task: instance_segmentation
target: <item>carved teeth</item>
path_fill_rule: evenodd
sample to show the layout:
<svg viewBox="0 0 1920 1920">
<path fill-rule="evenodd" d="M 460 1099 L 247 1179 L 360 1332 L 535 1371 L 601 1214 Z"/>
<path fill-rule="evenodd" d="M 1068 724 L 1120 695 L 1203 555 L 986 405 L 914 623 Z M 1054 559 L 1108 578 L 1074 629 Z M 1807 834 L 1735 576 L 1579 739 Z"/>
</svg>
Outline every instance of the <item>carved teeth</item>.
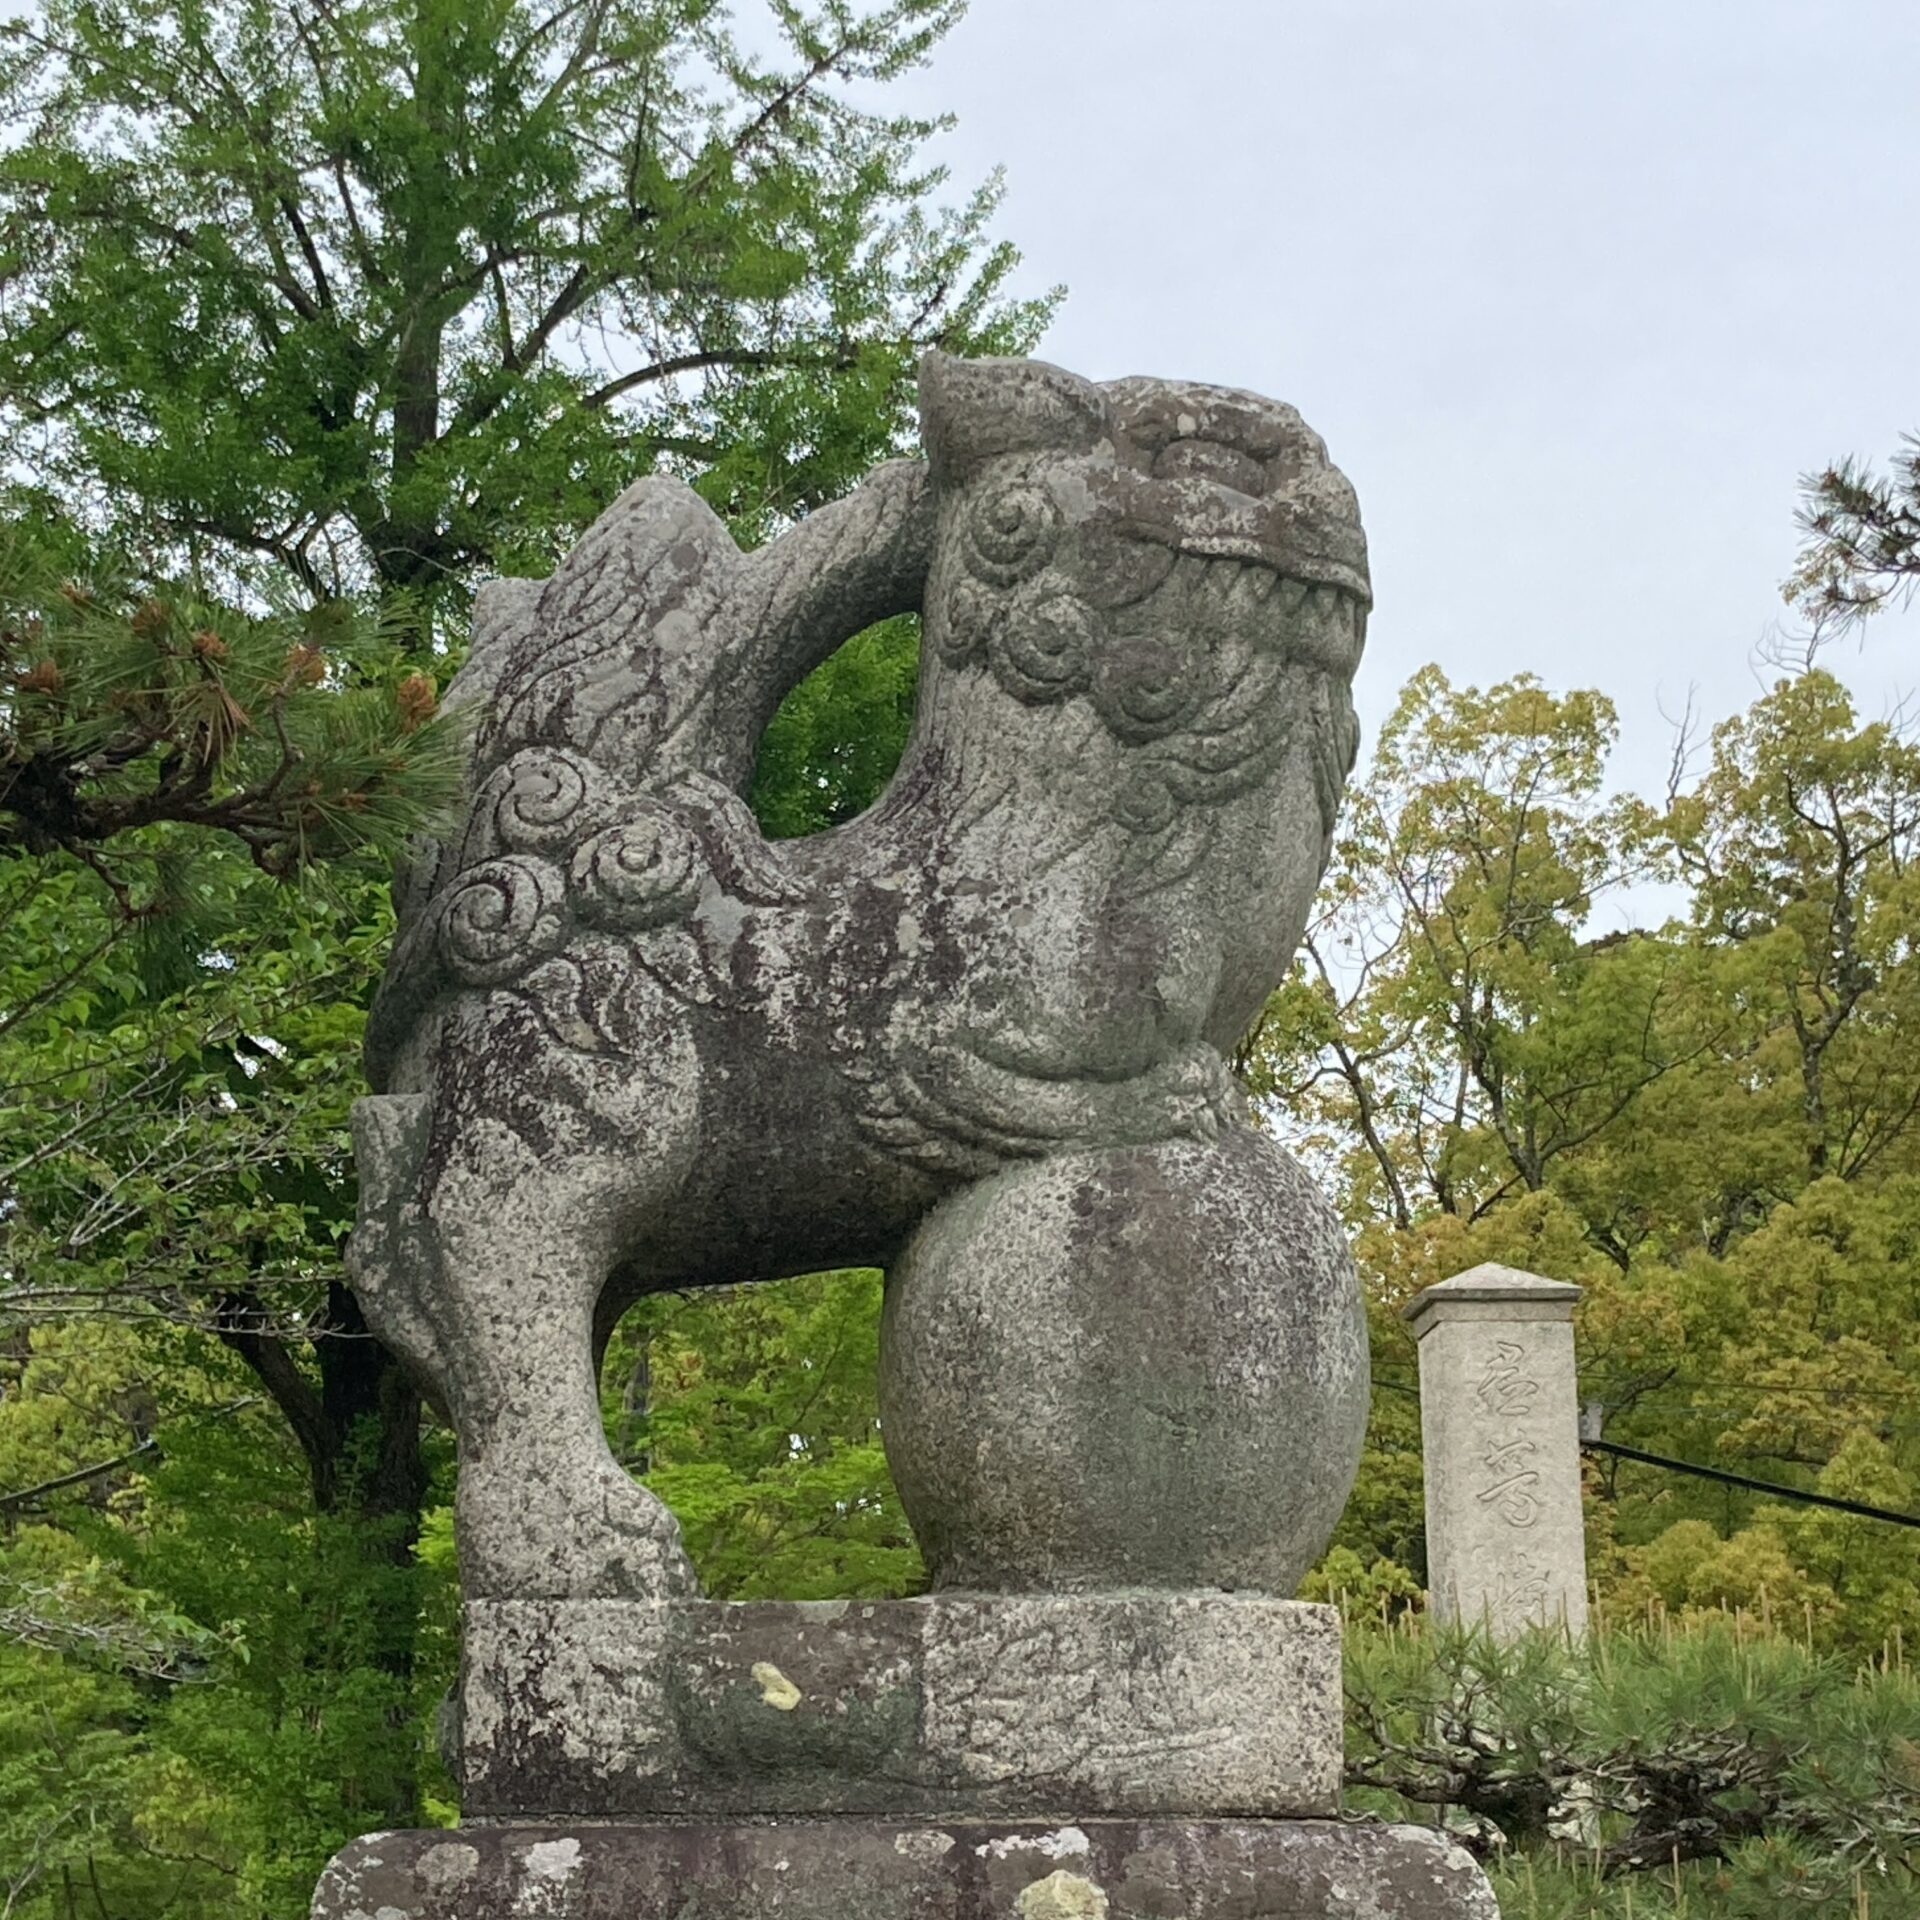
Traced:
<svg viewBox="0 0 1920 1920">
<path fill-rule="evenodd" d="M 1241 617 L 1271 609 L 1282 618 L 1332 628 L 1336 638 L 1350 634 L 1359 608 L 1351 595 L 1338 585 L 1294 578 L 1277 572 L 1264 562 L 1231 556 L 1180 552 L 1161 589 L 1186 599 L 1198 609 L 1210 609 L 1209 618 L 1235 613 Z"/>
<path fill-rule="evenodd" d="M 1210 585 L 1223 602 L 1233 602 L 1239 595 L 1247 569 L 1244 563 L 1233 559 L 1215 560 L 1210 573 Z"/>
</svg>

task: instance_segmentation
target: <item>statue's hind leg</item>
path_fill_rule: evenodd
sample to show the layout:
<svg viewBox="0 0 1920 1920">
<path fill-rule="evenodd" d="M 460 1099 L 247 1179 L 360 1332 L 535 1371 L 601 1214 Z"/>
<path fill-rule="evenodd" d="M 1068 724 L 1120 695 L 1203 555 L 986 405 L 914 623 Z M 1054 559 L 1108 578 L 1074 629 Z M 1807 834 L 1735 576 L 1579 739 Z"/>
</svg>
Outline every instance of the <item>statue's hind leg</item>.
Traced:
<svg viewBox="0 0 1920 1920">
<path fill-rule="evenodd" d="M 692 1146 L 693 1081 L 621 1055 L 591 1056 L 555 1046 L 525 1005 L 496 995 L 463 1011 L 443 1041 L 434 1093 L 363 1100 L 355 1114 L 363 1193 L 351 1261 L 370 1322 L 433 1386 L 456 1425 L 460 1456 L 456 1519 L 464 1590 L 469 1597 L 660 1596 L 693 1585 L 672 1514 L 613 1460 L 602 1429 L 594 1361 L 593 1309 L 633 1222 L 672 1202 Z"/>
</svg>

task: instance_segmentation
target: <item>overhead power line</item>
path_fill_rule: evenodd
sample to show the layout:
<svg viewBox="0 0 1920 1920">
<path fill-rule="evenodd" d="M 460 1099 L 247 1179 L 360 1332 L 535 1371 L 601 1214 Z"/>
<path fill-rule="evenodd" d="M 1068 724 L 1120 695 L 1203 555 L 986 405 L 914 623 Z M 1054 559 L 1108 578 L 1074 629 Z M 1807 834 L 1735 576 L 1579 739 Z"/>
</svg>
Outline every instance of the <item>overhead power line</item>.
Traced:
<svg viewBox="0 0 1920 1920">
<path fill-rule="evenodd" d="M 1599 1439 L 1582 1439 L 1582 1448 L 1785 1499 L 1898 1525 L 1920 1528 L 1920 1517 L 1833 1496 L 1786 1486 L 1730 1471 L 1677 1460 L 1618 1443 Z"/>
</svg>

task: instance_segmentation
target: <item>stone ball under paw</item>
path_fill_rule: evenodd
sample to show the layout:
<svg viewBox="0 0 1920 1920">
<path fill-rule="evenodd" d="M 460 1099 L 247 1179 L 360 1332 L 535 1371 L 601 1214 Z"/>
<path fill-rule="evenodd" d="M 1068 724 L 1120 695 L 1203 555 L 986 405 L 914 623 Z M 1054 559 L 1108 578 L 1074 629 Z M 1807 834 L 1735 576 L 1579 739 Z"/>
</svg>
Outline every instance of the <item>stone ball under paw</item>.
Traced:
<svg viewBox="0 0 1920 1920">
<path fill-rule="evenodd" d="M 1368 1336 L 1352 1258 L 1337 1216 L 1292 1158 L 1262 1134 L 1236 1128 L 1213 1141 L 1067 1153 L 1011 1167 L 940 1204 L 914 1235 L 889 1275 L 882 1334 L 880 1397 L 883 1439 L 899 1492 L 937 1587 L 1000 1591 L 1202 1586 L 1290 1595 L 1330 1538 L 1356 1475 L 1369 1404 Z"/>
</svg>

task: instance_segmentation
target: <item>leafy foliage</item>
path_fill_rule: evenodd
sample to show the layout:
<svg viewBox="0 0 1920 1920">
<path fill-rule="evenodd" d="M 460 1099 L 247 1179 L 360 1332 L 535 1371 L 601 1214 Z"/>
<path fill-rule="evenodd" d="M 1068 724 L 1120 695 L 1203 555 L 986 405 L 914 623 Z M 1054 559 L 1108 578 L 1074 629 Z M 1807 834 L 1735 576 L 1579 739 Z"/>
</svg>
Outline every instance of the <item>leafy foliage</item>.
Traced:
<svg viewBox="0 0 1920 1920">
<path fill-rule="evenodd" d="M 26 1911 L 56 1911 L 70 1883 L 116 1912 L 297 1911 L 319 1862 L 346 1831 L 430 1811 L 421 1727 L 446 1673 L 451 1637 L 431 1625 L 449 1576 L 418 1558 L 413 1542 L 447 1447 L 412 1423 L 367 1424 L 358 1409 L 394 1381 L 356 1326 L 336 1258 L 354 1203 L 345 1132 L 365 996 L 383 941 L 380 879 L 336 867 L 329 891 L 292 891 L 218 843 L 198 846 L 184 872 L 219 948 L 181 944 L 187 978 L 157 982 L 115 897 L 92 870 L 51 854 L 16 877 L 14 941 L 4 952 L 11 1019 L 0 1034 L 0 1143 L 10 1192 L 0 1385 L 0 1717 L 0 1767 L 21 1768 L 20 1822 L 4 1845 Z M 138 853 L 113 842 L 105 854 L 124 870 Z"/>
<path fill-rule="evenodd" d="M 1607 1407 L 1609 1434 L 1646 1450 L 1911 1512 L 1920 1482 L 1920 1355 L 1911 1338 L 1920 1167 L 1920 1063 L 1906 1039 L 1920 1010 L 1920 750 L 1888 723 L 1860 724 L 1838 682 L 1818 670 L 1784 680 L 1714 731 L 1697 779 L 1684 741 L 1664 796 L 1606 796 L 1612 712 L 1597 694 L 1554 695 L 1529 678 L 1488 690 L 1456 689 L 1429 668 L 1411 682 L 1357 791 L 1302 964 L 1272 1003 L 1249 1048 L 1249 1078 L 1340 1196 L 1357 1238 L 1373 1316 L 1378 1393 L 1360 1486 L 1336 1540 L 1348 1585 L 1392 1586 L 1393 1564 L 1421 1571 L 1419 1437 L 1412 1350 L 1397 1311 L 1420 1287 L 1488 1259 L 1579 1282 L 1582 1389 Z M 1794 1615 L 1832 1643 L 1872 1652 L 1920 1602 L 1913 1533 L 1614 1463 L 1590 1477 L 1593 1572 L 1622 1605 L 1694 1611 L 1733 1604 Z M 1629 882 L 1662 881 L 1682 906 L 1664 926 L 1594 935 L 1593 915 Z"/>
<path fill-rule="evenodd" d="M 608 1356 L 609 1428 L 615 1449 L 675 1510 L 706 1591 L 720 1598 L 879 1597 L 913 1591 L 923 1579 L 919 1556 L 890 1481 L 880 1439 L 874 1389 L 881 1275 L 856 1269 L 696 1299 L 656 1296 L 629 1313 Z"/>
<path fill-rule="evenodd" d="M 202 1338 L 173 1329 L 124 1331 L 117 1342 L 123 1392 L 162 1389 L 179 1409 L 155 1420 L 140 1469 L 62 1500 L 10 1534 L 0 1559 L 9 1605 L 0 1669 L 0 1843 L 18 1912 L 65 1912 L 70 1896 L 95 1910 L 173 1916 L 302 1911 L 319 1864 L 343 1834 L 399 1806 L 430 1818 L 446 1784 L 430 1775 L 424 1805 L 415 1772 L 437 1694 L 450 1670 L 453 1624 L 451 1569 L 414 1566 L 367 1552 L 362 1515 L 315 1515 L 304 1461 L 275 1412 L 258 1397 L 194 1404 L 245 1386 L 244 1369 Z M 102 1328 L 42 1330 L 18 1387 L 30 1407 L 99 1367 Z M 404 1621 L 406 1661 L 386 1637 Z M 20 1632 L 21 1609 L 38 1615 L 39 1633 Z M 19 1472 L 27 1450 L 12 1445 L 6 1466 Z M 76 1420 L 65 1438 L 84 1447 L 89 1437 Z"/>
<path fill-rule="evenodd" d="M 796 837 L 843 824 L 870 805 L 884 787 L 904 749 L 912 720 L 919 658 L 919 622 L 907 617 L 882 623 L 850 639 L 785 699 L 763 738 L 751 796 L 764 830 L 774 838 Z"/>
<path fill-rule="evenodd" d="M 1043 309 L 998 300 L 1014 252 L 986 238 L 997 182 L 944 210 L 918 148 L 932 125 L 855 103 L 924 57 L 960 11 L 954 0 L 772 6 L 780 56 L 746 53 L 713 0 L 199 0 L 158 9 L 141 0 L 43 0 L 27 18 L 0 23 L 0 239 L 10 290 L 0 347 L 0 422 L 45 489 L 139 549 L 187 556 L 217 579 L 316 601 L 370 591 L 404 595 L 418 618 L 460 601 L 475 570 L 543 573 L 626 482 L 665 463 L 699 474 L 710 499 L 749 535 L 843 492 L 904 430 L 912 357 L 923 344 L 1011 348 L 1030 338 Z"/>
</svg>

